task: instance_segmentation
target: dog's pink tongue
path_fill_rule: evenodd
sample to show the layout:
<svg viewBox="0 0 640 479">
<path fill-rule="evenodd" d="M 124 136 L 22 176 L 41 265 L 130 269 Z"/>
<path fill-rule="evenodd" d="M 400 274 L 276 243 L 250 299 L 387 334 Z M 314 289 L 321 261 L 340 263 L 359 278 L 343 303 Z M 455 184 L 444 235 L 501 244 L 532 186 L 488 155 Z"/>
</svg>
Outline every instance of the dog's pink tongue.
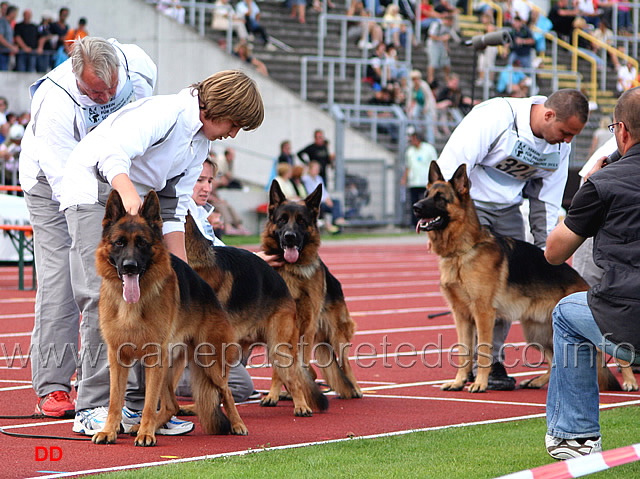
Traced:
<svg viewBox="0 0 640 479">
<path fill-rule="evenodd" d="M 128 303 L 137 303 L 140 298 L 139 277 L 138 273 L 134 275 L 123 275 L 123 296 L 124 300 Z"/>
<path fill-rule="evenodd" d="M 298 259 L 299 255 L 298 249 L 294 247 L 286 247 L 284 251 L 284 258 L 287 262 L 291 263 L 295 263 Z"/>
<path fill-rule="evenodd" d="M 421 221 L 418 221 L 416 225 L 416 233 L 419 234 L 421 230 Z"/>
</svg>

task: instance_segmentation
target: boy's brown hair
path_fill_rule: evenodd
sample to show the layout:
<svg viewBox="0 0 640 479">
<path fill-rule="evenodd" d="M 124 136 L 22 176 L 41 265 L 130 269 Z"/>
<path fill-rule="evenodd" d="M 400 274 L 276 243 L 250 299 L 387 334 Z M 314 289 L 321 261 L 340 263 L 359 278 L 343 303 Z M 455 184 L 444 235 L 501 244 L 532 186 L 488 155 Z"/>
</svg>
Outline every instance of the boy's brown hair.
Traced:
<svg viewBox="0 0 640 479">
<path fill-rule="evenodd" d="M 203 81 L 191 85 L 194 95 L 197 94 L 200 104 L 200 109 L 204 111 L 206 120 L 218 121 L 229 120 L 235 125 L 245 130 L 254 130 L 262 124 L 264 117 L 264 108 L 261 96 L 255 81 L 239 70 L 225 70 L 212 75 Z"/>
</svg>

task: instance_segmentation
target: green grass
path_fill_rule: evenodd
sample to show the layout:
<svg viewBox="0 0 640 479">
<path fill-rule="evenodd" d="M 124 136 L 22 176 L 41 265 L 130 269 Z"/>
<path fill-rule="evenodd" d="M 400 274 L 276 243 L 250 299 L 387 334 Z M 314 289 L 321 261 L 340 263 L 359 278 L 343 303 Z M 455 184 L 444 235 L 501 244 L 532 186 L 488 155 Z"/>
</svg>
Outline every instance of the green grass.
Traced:
<svg viewBox="0 0 640 479">
<path fill-rule="evenodd" d="M 113 479 L 134 478 L 200 478 L 217 477 L 246 479 L 251 478 L 426 478 L 466 479 L 490 478 L 555 462 L 547 454 L 544 447 L 545 419 L 540 418 L 507 423 L 454 428 L 374 439 L 355 439 L 343 442 L 285 450 L 266 450 L 254 454 L 105 474 L 96 477 Z M 625 407 L 600 412 L 604 449 L 611 449 L 640 442 L 640 407 Z M 587 476 L 591 478 L 613 478 L 628 479 L 640 476 L 640 461 Z M 363 416 L 362 421 L 371 420 Z"/>
<path fill-rule="evenodd" d="M 350 232 L 343 232 L 337 235 L 322 234 L 322 242 L 326 243 L 334 241 L 345 240 L 363 239 L 381 237 L 396 237 L 411 236 L 416 235 L 414 231 L 410 229 L 406 232 L 380 232 L 382 233 L 364 231 L 360 232 L 356 231 Z M 250 235 L 248 236 L 225 236 L 221 239 L 229 246 L 235 246 L 256 245 L 260 244 L 260 235 Z M 426 235 L 425 237 L 425 245 L 426 243 Z"/>
</svg>

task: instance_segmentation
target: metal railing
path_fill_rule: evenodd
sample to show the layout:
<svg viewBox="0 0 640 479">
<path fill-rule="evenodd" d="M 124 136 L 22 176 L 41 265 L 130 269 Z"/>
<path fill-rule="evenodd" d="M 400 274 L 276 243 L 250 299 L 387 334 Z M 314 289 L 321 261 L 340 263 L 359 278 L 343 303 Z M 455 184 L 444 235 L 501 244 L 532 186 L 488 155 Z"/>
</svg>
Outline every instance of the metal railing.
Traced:
<svg viewBox="0 0 640 479">
<path fill-rule="evenodd" d="M 318 19 L 318 56 L 320 60 L 318 64 L 318 75 L 323 76 L 323 60 L 325 57 L 325 43 L 329 21 L 336 21 L 340 22 L 339 58 L 348 58 L 347 43 L 348 39 L 347 34 L 347 23 L 356 21 L 361 22 L 372 22 L 381 24 L 385 22 L 382 18 L 372 17 L 353 16 L 321 13 Z M 404 20 L 401 24 L 407 28 L 406 34 L 407 38 L 404 53 L 403 60 L 398 60 L 399 63 L 411 69 L 413 27 L 410 21 Z M 344 80 L 346 73 L 346 65 L 341 67 L 340 76 Z M 368 54 L 367 49 L 363 49 L 359 58 L 366 59 Z"/>
</svg>

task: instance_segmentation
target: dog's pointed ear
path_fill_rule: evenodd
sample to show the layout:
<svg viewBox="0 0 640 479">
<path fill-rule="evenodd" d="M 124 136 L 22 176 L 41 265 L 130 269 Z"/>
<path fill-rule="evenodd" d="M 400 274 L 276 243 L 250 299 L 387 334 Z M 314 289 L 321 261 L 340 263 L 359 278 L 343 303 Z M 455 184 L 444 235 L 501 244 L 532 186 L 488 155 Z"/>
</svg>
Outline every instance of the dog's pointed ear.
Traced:
<svg viewBox="0 0 640 479">
<path fill-rule="evenodd" d="M 110 227 L 127 214 L 120 195 L 117 190 L 113 189 L 108 198 L 105 209 L 105 214 L 102 223 L 103 231 L 103 235 L 107 232 Z"/>
<path fill-rule="evenodd" d="M 158 197 L 154 190 L 150 190 L 146 196 L 140 211 L 140 216 L 146 220 L 149 225 L 153 227 L 156 233 L 162 235 L 162 220 L 160 210 L 160 205 Z"/>
<path fill-rule="evenodd" d="M 428 183 L 428 185 L 431 185 L 437 181 L 445 181 L 440 169 L 436 161 L 432 161 L 429 168 Z"/>
<path fill-rule="evenodd" d="M 321 200 L 322 198 L 322 191 L 323 185 L 319 184 L 313 192 L 306 197 L 304 201 L 307 207 L 315 218 L 319 216 Z"/>
<path fill-rule="evenodd" d="M 275 210 L 280 204 L 286 200 L 286 198 L 278 182 L 274 179 L 271 185 L 269 195 L 269 205 L 268 209 L 269 217 L 271 218 Z"/>
<path fill-rule="evenodd" d="M 467 175 L 466 170 L 466 164 L 462 163 L 458 168 L 452 177 L 450 181 L 451 184 L 459 197 L 469 194 L 470 186 L 470 182 Z"/>
</svg>

